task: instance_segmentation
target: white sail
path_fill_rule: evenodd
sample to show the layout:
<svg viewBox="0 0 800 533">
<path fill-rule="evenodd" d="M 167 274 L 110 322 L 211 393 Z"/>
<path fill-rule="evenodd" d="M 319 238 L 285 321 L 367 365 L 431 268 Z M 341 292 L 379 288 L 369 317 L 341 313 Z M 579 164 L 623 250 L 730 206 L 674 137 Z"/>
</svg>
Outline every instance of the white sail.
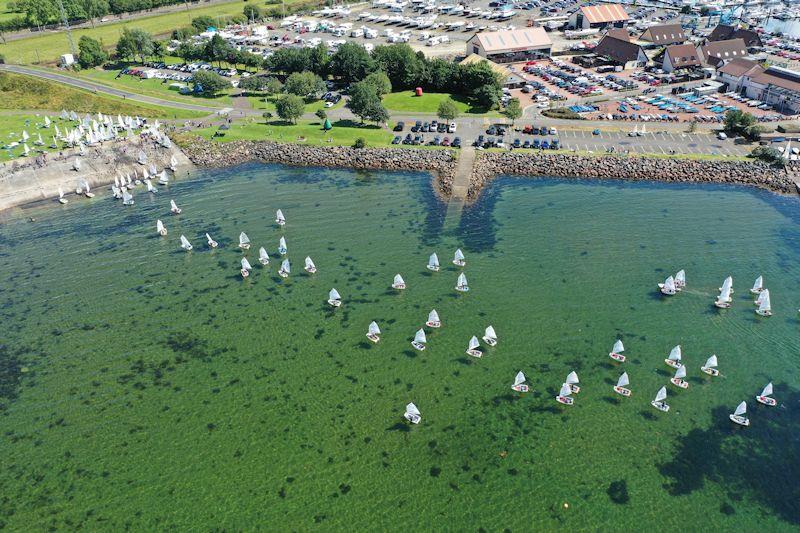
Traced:
<svg viewBox="0 0 800 533">
<path fill-rule="evenodd" d="M 473 350 L 479 347 L 480 344 L 478 339 L 476 336 L 472 336 L 469 342 L 468 346 L 468 350 Z"/>
<path fill-rule="evenodd" d="M 707 360 L 704 366 L 704 368 L 714 368 L 718 366 L 718 361 L 716 355 L 711 355 Z"/>
<path fill-rule="evenodd" d="M 417 407 L 416 407 L 414 403 L 409 403 L 406 407 L 406 413 L 412 415 L 420 416 L 421 414 Z"/>
<path fill-rule="evenodd" d="M 624 352 L 624 348 L 623 343 L 621 340 L 617 340 L 614 344 L 612 348 L 612 353 L 616 353 L 619 354 L 623 352 Z"/>
<path fill-rule="evenodd" d="M 23 141 L 27 141 L 30 138 L 28 132 L 25 130 L 23 130 L 22 135 L 22 139 Z"/>
<path fill-rule="evenodd" d="M 421 329 L 416 332 L 414 339 L 414 342 L 421 344 L 425 344 L 427 342 L 425 333 L 423 329 Z"/>
<path fill-rule="evenodd" d="M 209 233 L 205 233 L 209 246 L 216 246 L 217 243 L 213 239 L 210 235 Z"/>
<path fill-rule="evenodd" d="M 162 170 L 159 174 L 158 183 L 162 185 L 167 185 L 169 182 L 168 176 L 167 176 L 166 172 Z"/>
<path fill-rule="evenodd" d="M 493 327 L 494 326 L 489 325 L 485 330 L 485 337 L 493 340 L 497 340 L 497 335 Z"/>
<path fill-rule="evenodd" d="M 311 258 L 307 256 L 305 259 L 305 268 L 308 269 L 316 269 L 316 268 L 315 264 Z"/>
<path fill-rule="evenodd" d="M 457 249 L 454 254 L 454 261 L 464 261 L 465 257 L 461 249 Z"/>
<path fill-rule="evenodd" d="M 176 167 L 178 162 L 174 155 L 172 155 L 170 159 L 170 161 L 169 168 L 174 171 Z"/>
<path fill-rule="evenodd" d="M 64 197 L 64 193 L 61 187 L 59 185 L 58 190 L 58 194 L 60 199 Z"/>
<path fill-rule="evenodd" d="M 288 249 L 286 242 L 284 237 L 282 235 L 279 240 L 279 249 L 283 255 L 284 254 L 289 250 Z"/>
<path fill-rule="evenodd" d="M 763 286 L 763 276 L 758 276 L 755 281 L 753 286 L 751 290 L 751 292 L 759 292 L 762 290 Z"/>
<path fill-rule="evenodd" d="M 77 171 L 79 171 L 81 168 L 81 163 L 82 163 L 80 158 L 76 157 L 74 161 L 73 162 L 73 169 Z"/>
<path fill-rule="evenodd" d="M 368 333 L 374 335 L 380 335 L 381 331 L 378 325 L 375 321 L 372 321 L 369 325 L 368 329 Z"/>
<path fill-rule="evenodd" d="M 566 397 L 570 396 L 572 392 L 570 385 L 566 383 L 563 383 L 559 393 L 559 396 Z"/>
<path fill-rule="evenodd" d="M 242 269 L 250 271 L 251 269 L 252 271 L 252 267 L 247 259 L 248 258 L 242 258 L 241 263 Z"/>
<path fill-rule="evenodd" d="M 747 407 L 746 402 L 742 401 L 737 407 L 733 414 L 736 416 L 740 416 L 745 414 L 747 409 Z"/>
<path fill-rule="evenodd" d="M 243 232 L 241 232 L 239 238 L 240 247 L 241 246 L 250 244 L 250 240 L 248 236 Z"/>
<path fill-rule="evenodd" d="M 341 299 L 341 296 L 335 288 L 332 288 L 329 293 L 329 299 L 332 300 L 336 301 Z"/>
<path fill-rule="evenodd" d="M 440 319 L 437 311 L 434 309 L 429 313 L 428 318 L 428 322 L 432 322 L 437 323 L 435 322 L 440 322 Z"/>
<path fill-rule="evenodd" d="M 158 192 L 156 188 L 151 184 L 153 183 L 149 180 L 145 180 L 146 187 L 148 192 L 155 193 L 157 193 Z"/>
<path fill-rule="evenodd" d="M 772 395 L 773 393 L 773 386 L 772 382 L 771 382 L 766 385 L 762 391 L 760 396 L 764 397 L 768 397 Z"/>
<path fill-rule="evenodd" d="M 49 128 L 51 124 L 51 121 L 49 117 L 45 115 L 44 120 L 44 124 L 45 128 Z"/>
<path fill-rule="evenodd" d="M 724 280 L 722 287 L 721 286 L 720 290 L 731 289 L 732 287 L 732 278 L 733 277 L 729 276 Z"/>
<path fill-rule="evenodd" d="M 656 402 L 660 402 L 666 399 L 667 395 L 666 387 L 662 387 L 657 393 L 654 401 Z"/>
<path fill-rule="evenodd" d="M 184 235 L 181 235 L 180 238 L 181 243 L 181 247 L 186 250 L 190 250 L 192 249 L 192 245 Z"/>
<path fill-rule="evenodd" d="M 682 366 L 677 369 L 675 373 L 674 378 L 678 379 L 682 379 L 686 377 L 686 366 Z"/>
<path fill-rule="evenodd" d="M 165 230 L 166 232 L 165 227 L 161 220 L 157 220 L 157 225 L 156 223 L 158 233 L 163 233 Z"/>
<path fill-rule="evenodd" d="M 756 298 L 755 303 L 756 305 L 760 305 L 763 300 L 766 296 L 768 291 L 766 290 L 760 292 Z"/>
<path fill-rule="evenodd" d="M 576 372 L 572 371 L 568 375 L 566 379 L 566 383 L 569 384 L 578 384 L 579 380 Z"/>
<path fill-rule="evenodd" d="M 627 373 L 628 372 L 623 372 L 623 373 L 619 378 L 617 383 L 617 387 L 624 387 L 628 385 L 629 383 L 629 377 Z"/>
<path fill-rule="evenodd" d="M 170 200 L 170 204 L 171 210 L 176 211 L 180 210 L 174 200 Z"/>
<path fill-rule="evenodd" d="M 769 291 L 770 290 L 766 289 L 761 293 L 765 295 L 761 300 L 760 305 L 759 303 L 758 311 L 763 312 L 771 311 L 771 303 L 770 298 Z"/>
<path fill-rule="evenodd" d="M 276 215 L 276 222 L 280 223 L 285 222 L 285 218 L 283 214 L 281 209 L 278 209 Z"/>
<path fill-rule="evenodd" d="M 719 302 L 728 303 L 732 301 L 731 294 L 731 287 L 724 285 L 721 289 L 720 294 L 717 300 Z"/>
<path fill-rule="evenodd" d="M 147 156 L 144 151 L 140 150 L 138 154 L 137 162 L 143 165 L 147 163 Z"/>
<path fill-rule="evenodd" d="M 461 273 L 458 278 L 457 282 L 457 286 L 464 287 L 468 286 L 467 279 L 464 273 Z"/>
<path fill-rule="evenodd" d="M 267 252 L 264 247 L 260 247 L 259 250 L 259 260 L 263 262 L 264 260 L 268 261 L 269 257 Z"/>
<path fill-rule="evenodd" d="M 686 283 L 685 271 L 683 270 L 679 270 L 675 275 L 674 279 L 676 287 L 684 287 Z"/>
<path fill-rule="evenodd" d="M 669 276 L 665 281 L 663 285 L 664 290 L 673 292 L 677 289 L 676 288 L 675 282 L 673 276 Z"/>
<path fill-rule="evenodd" d="M 681 361 L 682 355 L 681 346 L 677 344 L 671 351 L 669 355 L 668 359 L 676 361 Z"/>
<path fill-rule="evenodd" d="M 519 371 L 515 378 L 513 386 L 517 386 L 523 384 L 526 380 L 526 378 L 523 372 Z"/>
<path fill-rule="evenodd" d="M 437 254 L 433 253 L 429 258 L 428 266 L 436 268 L 440 266 Z"/>
<path fill-rule="evenodd" d="M 289 272 L 290 274 L 290 263 L 288 259 L 286 259 L 282 262 L 281 269 L 281 270 L 288 274 Z"/>
<path fill-rule="evenodd" d="M 394 277 L 393 281 L 393 285 L 405 285 L 405 283 L 401 275 L 400 274 L 396 274 Z"/>
</svg>

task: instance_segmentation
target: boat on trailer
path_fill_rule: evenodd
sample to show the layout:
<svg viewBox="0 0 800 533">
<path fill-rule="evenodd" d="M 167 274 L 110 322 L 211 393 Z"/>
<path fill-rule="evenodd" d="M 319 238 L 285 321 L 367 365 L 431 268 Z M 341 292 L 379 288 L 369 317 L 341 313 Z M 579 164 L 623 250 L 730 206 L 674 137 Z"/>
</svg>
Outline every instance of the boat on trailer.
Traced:
<svg viewBox="0 0 800 533">
<path fill-rule="evenodd" d="M 373 320 L 368 327 L 368 331 L 366 335 L 367 338 L 374 343 L 378 343 L 380 340 L 380 336 L 381 332 L 378 324 Z"/>
<path fill-rule="evenodd" d="M 662 387 L 657 393 L 654 400 L 650 404 L 657 409 L 663 412 L 669 412 L 670 406 L 666 402 L 667 392 L 666 387 Z"/>
<path fill-rule="evenodd" d="M 626 388 L 629 384 L 629 377 L 627 373 L 628 372 L 624 372 L 619 378 L 617 384 L 612 388 L 616 393 L 621 395 L 625 397 L 631 397 L 631 391 L 627 388 Z"/>
<path fill-rule="evenodd" d="M 434 272 L 438 272 L 440 270 L 440 266 L 438 257 L 436 253 L 434 253 L 429 257 L 429 261 L 427 265 L 427 269 Z"/>
<path fill-rule="evenodd" d="M 468 344 L 468 347 L 466 351 L 467 354 L 477 358 L 481 358 L 483 354 L 482 351 L 478 349 L 480 345 L 477 336 L 472 336 Z"/>
<path fill-rule="evenodd" d="M 488 346 L 493 347 L 497 345 L 498 339 L 497 335 L 492 325 L 490 325 L 485 329 L 485 333 L 482 339 Z"/>
<path fill-rule="evenodd" d="M 718 366 L 717 356 L 712 354 L 707 360 L 705 364 L 701 367 L 701 371 L 709 375 L 714 377 L 719 376 L 720 372 L 716 367 Z"/>
<path fill-rule="evenodd" d="M 425 333 L 423 329 L 419 329 L 416 333 L 414 338 L 411 343 L 414 348 L 420 351 L 424 351 L 426 348 L 426 343 L 427 341 Z"/>
<path fill-rule="evenodd" d="M 676 386 L 683 389 L 687 389 L 689 385 L 687 381 L 682 378 L 686 378 L 686 367 L 682 365 L 681 367 L 677 368 L 674 377 L 670 379 L 671 383 Z"/>
<path fill-rule="evenodd" d="M 416 407 L 414 403 L 409 403 L 406 407 L 404 415 L 404 418 L 413 424 L 418 424 L 421 420 L 421 414 L 417 407 Z"/>
<path fill-rule="evenodd" d="M 756 395 L 756 400 L 761 404 L 773 407 L 777 405 L 777 401 L 771 397 L 773 393 L 773 384 L 770 382 L 765 386 L 760 395 Z"/>
<path fill-rule="evenodd" d="M 427 326 L 433 328 L 441 328 L 441 322 L 437 311 L 434 308 L 429 314 L 426 323 Z"/>
<path fill-rule="evenodd" d="M 573 405 L 575 399 L 571 397 L 572 391 L 570 385 L 566 383 L 563 383 L 559 393 L 556 397 L 556 401 L 565 405 Z"/>
<path fill-rule="evenodd" d="M 682 357 L 682 350 L 680 345 L 676 345 L 671 351 L 667 359 L 664 360 L 667 365 L 672 367 L 676 369 L 681 367 L 682 365 L 681 361 Z"/>
<path fill-rule="evenodd" d="M 746 416 L 747 406 L 745 401 L 742 401 L 737 407 L 733 413 L 729 415 L 730 420 L 739 425 L 747 427 L 750 423 L 749 418 Z"/>
<path fill-rule="evenodd" d="M 610 358 L 621 363 L 625 362 L 626 358 L 622 353 L 624 350 L 624 346 L 622 341 L 618 339 L 614 344 L 610 353 L 608 354 Z"/>
<path fill-rule="evenodd" d="M 330 305 L 336 308 L 341 306 L 342 304 L 340 295 L 336 289 L 332 288 L 329 292 L 329 297 L 327 301 Z"/>
<path fill-rule="evenodd" d="M 525 384 L 526 378 L 523 372 L 519 371 L 515 377 L 514 382 L 511 388 L 515 391 L 523 393 L 529 392 L 529 385 Z"/>
</svg>

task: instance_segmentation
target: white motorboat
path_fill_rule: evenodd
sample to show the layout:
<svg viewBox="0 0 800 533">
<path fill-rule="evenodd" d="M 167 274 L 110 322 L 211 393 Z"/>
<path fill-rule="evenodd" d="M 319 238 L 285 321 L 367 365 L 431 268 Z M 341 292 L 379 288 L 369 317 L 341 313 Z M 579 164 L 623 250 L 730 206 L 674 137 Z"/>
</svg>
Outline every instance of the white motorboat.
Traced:
<svg viewBox="0 0 800 533">
<path fill-rule="evenodd" d="M 342 304 L 340 295 L 336 289 L 332 288 L 329 292 L 329 297 L 327 301 L 331 306 L 336 307 L 340 307 Z"/>
<path fill-rule="evenodd" d="M 770 382 L 765 386 L 760 395 L 755 396 L 758 402 L 768 406 L 773 406 L 773 407 L 777 405 L 777 401 L 771 397 L 773 393 L 773 384 Z"/>
<path fill-rule="evenodd" d="M 380 340 L 380 336 L 381 332 L 379 326 L 374 320 L 369 325 L 367 334 L 366 335 L 368 339 L 374 343 L 378 343 Z"/>
<path fill-rule="evenodd" d="M 758 294 L 762 292 L 764 290 L 763 285 L 763 276 L 758 276 L 755 281 L 753 286 L 750 290 L 750 292 L 754 294 Z"/>
<path fill-rule="evenodd" d="M 485 334 L 482 338 L 483 340 L 488 346 L 493 347 L 497 345 L 498 340 L 497 335 L 493 327 L 494 326 L 489 325 L 485 330 Z"/>
<path fill-rule="evenodd" d="M 572 391 L 570 385 L 566 383 L 563 383 L 559 393 L 555 399 L 560 403 L 567 405 L 573 405 L 575 399 L 571 397 Z"/>
<path fill-rule="evenodd" d="M 280 226 L 285 226 L 286 222 L 286 221 L 281 209 L 278 209 L 276 214 L 276 218 L 275 222 Z"/>
<path fill-rule="evenodd" d="M 406 407 L 404 415 L 404 418 L 413 424 L 418 424 L 421 420 L 421 414 L 417 407 L 416 407 L 414 403 L 409 403 Z"/>
<path fill-rule="evenodd" d="M 157 231 L 160 236 L 167 236 L 168 233 L 166 228 L 161 220 L 159 218 L 156 225 Z"/>
<path fill-rule="evenodd" d="M 571 371 L 568 375 L 565 381 L 570 387 L 573 394 L 577 394 L 580 393 L 579 379 L 577 374 L 575 371 Z"/>
<path fill-rule="evenodd" d="M 463 272 L 459 275 L 455 289 L 461 292 L 465 292 L 469 291 L 469 288 L 465 274 Z"/>
<path fill-rule="evenodd" d="M 684 270 L 680 270 L 675 274 L 674 278 L 674 282 L 676 291 L 681 291 L 686 285 L 686 276 Z"/>
<path fill-rule="evenodd" d="M 304 268 L 307 273 L 312 274 L 316 273 L 317 269 L 312 259 L 308 256 L 305 259 L 305 264 Z"/>
<path fill-rule="evenodd" d="M 433 253 L 429 258 L 428 264 L 427 265 L 427 269 L 434 272 L 438 272 L 440 270 L 440 266 L 437 254 Z"/>
<path fill-rule="evenodd" d="M 263 266 L 267 266 L 269 263 L 269 257 L 267 252 L 265 248 L 260 246 L 259 251 L 259 261 L 262 265 Z"/>
<path fill-rule="evenodd" d="M 461 249 L 457 249 L 454 254 L 453 264 L 460 267 L 464 267 L 466 264 L 465 257 Z"/>
<path fill-rule="evenodd" d="M 251 245 L 249 237 L 243 232 L 241 232 L 239 238 L 239 247 L 245 250 L 249 250 Z"/>
<path fill-rule="evenodd" d="M 241 271 L 240 271 L 243 278 L 247 278 L 250 274 L 252 267 L 247 259 L 248 258 L 242 258 L 241 263 Z"/>
<path fill-rule="evenodd" d="M 705 364 L 701 367 L 701 371 L 711 376 L 719 376 L 720 373 L 716 367 L 718 366 L 718 363 L 716 355 L 711 355 L 707 360 Z"/>
<path fill-rule="evenodd" d="M 474 336 L 470 339 L 466 353 L 472 356 L 478 358 L 482 357 L 483 353 L 478 349 L 480 344 L 479 345 L 478 337 Z"/>
<path fill-rule="evenodd" d="M 519 371 L 515 378 L 514 382 L 511 388 L 515 391 L 523 393 L 529 392 L 529 388 L 527 384 L 525 384 L 526 378 L 523 372 Z"/>
<path fill-rule="evenodd" d="M 650 404 L 657 409 L 663 412 L 669 412 L 670 406 L 666 402 L 667 392 L 666 387 L 662 387 L 657 393 L 654 400 Z"/>
<path fill-rule="evenodd" d="M 667 295 L 675 295 L 677 291 L 674 280 L 673 276 L 669 276 L 662 284 L 657 284 L 662 294 Z"/>
<path fill-rule="evenodd" d="M 624 350 L 624 346 L 622 341 L 618 339 L 614 344 L 611 351 L 608 355 L 614 360 L 622 363 L 625 362 L 626 358 L 622 353 Z"/>
<path fill-rule="evenodd" d="M 177 205 L 174 200 L 170 200 L 170 212 L 173 214 L 180 214 L 182 211 Z"/>
<path fill-rule="evenodd" d="M 625 397 L 631 397 L 631 391 L 627 388 L 626 388 L 629 383 L 629 378 L 627 372 L 623 372 L 623 374 L 619 378 L 617 384 L 612 388 L 616 393 L 621 395 Z"/>
<path fill-rule="evenodd" d="M 213 249 L 218 247 L 218 242 L 213 239 L 207 232 L 205 235 L 207 239 L 207 243 L 209 247 Z"/>
<path fill-rule="evenodd" d="M 665 359 L 665 363 L 670 366 L 677 369 L 681 367 L 682 365 L 681 361 L 682 357 L 682 353 L 681 346 L 677 344 L 671 351 L 667 359 Z"/>
<path fill-rule="evenodd" d="M 689 385 L 687 381 L 682 378 L 686 378 L 686 368 L 683 364 L 681 367 L 677 368 L 674 377 L 670 379 L 671 383 L 676 386 L 683 389 L 687 389 Z"/>
<path fill-rule="evenodd" d="M 68 203 L 68 199 L 64 198 L 64 193 L 61 187 L 59 185 L 58 189 L 58 193 L 59 197 L 58 201 L 63 205 Z"/>
<path fill-rule="evenodd" d="M 284 259 L 278 272 L 279 276 L 283 278 L 287 278 L 289 275 L 291 271 L 290 263 L 288 259 Z"/>
<path fill-rule="evenodd" d="M 181 244 L 181 248 L 187 251 L 191 251 L 193 248 L 192 244 L 189 241 L 184 235 L 181 235 L 180 238 Z"/>
<path fill-rule="evenodd" d="M 764 289 L 760 296 L 761 296 L 759 306 L 756 311 L 757 314 L 761 316 L 768 317 L 772 315 L 769 289 Z"/>
<path fill-rule="evenodd" d="M 730 420 L 739 425 L 744 426 L 749 426 L 750 422 L 746 415 L 747 407 L 746 402 L 742 401 L 737 407 L 734 412 L 734 413 L 729 415 Z"/>
<path fill-rule="evenodd" d="M 426 348 L 426 343 L 427 341 L 425 333 L 423 329 L 419 329 L 416 333 L 414 338 L 411 343 L 414 348 L 420 351 L 424 351 Z"/>
<path fill-rule="evenodd" d="M 286 255 L 288 251 L 287 245 L 284 237 L 282 235 L 279 240 L 279 244 L 278 251 L 280 255 Z"/>
<path fill-rule="evenodd" d="M 429 314 L 426 323 L 427 326 L 433 328 L 437 328 L 441 327 L 441 322 L 437 312 L 434 308 Z"/>
<path fill-rule="evenodd" d="M 393 289 L 400 290 L 406 289 L 406 284 L 401 275 L 400 274 L 396 274 L 393 280 L 393 282 L 391 286 Z"/>
</svg>

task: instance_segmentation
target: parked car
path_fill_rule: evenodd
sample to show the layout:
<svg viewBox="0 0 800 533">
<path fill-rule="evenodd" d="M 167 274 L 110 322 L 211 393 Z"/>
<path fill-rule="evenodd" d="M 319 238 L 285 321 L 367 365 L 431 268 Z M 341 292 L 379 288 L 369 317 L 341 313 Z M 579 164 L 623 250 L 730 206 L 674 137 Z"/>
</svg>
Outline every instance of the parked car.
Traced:
<svg viewBox="0 0 800 533">
<path fill-rule="evenodd" d="M 461 148 L 461 141 L 460 137 L 455 137 L 452 142 L 451 145 L 453 147 L 457 148 Z"/>
<path fill-rule="evenodd" d="M 404 127 L 405 125 L 403 121 L 398 121 L 394 128 L 394 131 L 400 132 L 404 130 Z"/>
<path fill-rule="evenodd" d="M 395 136 L 392 141 L 391 144 L 395 145 L 401 143 L 401 137 L 399 136 Z"/>
</svg>

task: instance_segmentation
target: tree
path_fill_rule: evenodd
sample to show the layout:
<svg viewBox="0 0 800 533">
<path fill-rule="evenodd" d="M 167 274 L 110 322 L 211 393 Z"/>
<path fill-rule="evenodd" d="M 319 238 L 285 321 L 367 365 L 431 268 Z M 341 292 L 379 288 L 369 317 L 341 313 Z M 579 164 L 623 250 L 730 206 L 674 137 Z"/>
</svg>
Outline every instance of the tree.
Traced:
<svg viewBox="0 0 800 533">
<path fill-rule="evenodd" d="M 782 154 L 776 149 L 771 147 L 758 146 L 753 149 L 749 155 L 749 157 L 755 158 L 766 162 L 774 166 L 779 166 L 781 167 L 785 165 L 785 161 Z"/>
<path fill-rule="evenodd" d="M 359 137 L 354 141 L 353 148 L 358 149 L 362 149 L 366 147 L 366 142 L 363 138 Z"/>
<path fill-rule="evenodd" d="M 315 73 L 322 78 L 326 78 L 328 74 L 330 60 L 330 56 L 328 48 L 325 44 L 320 43 L 309 51 L 309 70 Z"/>
<path fill-rule="evenodd" d="M 109 13 L 109 4 L 107 0 L 80 0 L 78 2 L 86 17 L 90 19 L 93 28 L 95 26 L 95 19 L 103 16 Z"/>
<path fill-rule="evenodd" d="M 310 99 L 316 99 L 320 93 L 325 92 L 325 85 L 322 79 L 312 72 L 303 72 L 299 73 L 292 73 L 286 80 L 284 87 L 287 93 Z"/>
<path fill-rule="evenodd" d="M 224 40 L 219 34 L 215 33 L 212 37 L 206 44 L 204 48 L 203 55 L 206 60 L 210 62 L 216 61 L 221 67 L 221 61 L 227 61 L 230 57 L 231 52 L 236 50 Z"/>
<path fill-rule="evenodd" d="M 512 121 L 512 127 L 516 119 L 520 118 L 522 115 L 522 109 L 518 98 L 511 98 L 506 105 L 504 111 L 503 109 L 502 114 Z"/>
<path fill-rule="evenodd" d="M 261 76 L 248 76 L 250 77 L 241 78 L 239 84 L 239 88 L 245 91 L 256 92 L 264 92 L 266 88 L 269 78 Z"/>
<path fill-rule="evenodd" d="M 157 59 L 162 60 L 165 55 L 167 55 L 167 45 L 165 41 L 153 41 L 153 51 L 152 55 Z"/>
<path fill-rule="evenodd" d="M 273 114 L 272 113 L 267 111 L 267 112 L 262 113 L 262 117 L 265 119 L 265 123 L 272 119 L 273 118 Z"/>
<path fill-rule="evenodd" d="M 264 61 L 265 68 L 275 72 L 282 72 L 288 74 L 311 70 L 311 50 L 306 48 L 280 48 Z"/>
<path fill-rule="evenodd" d="M 199 17 L 193 18 L 191 22 L 191 26 L 199 33 L 206 31 L 210 27 L 216 27 L 216 22 L 213 17 L 204 15 Z"/>
<path fill-rule="evenodd" d="M 731 135 L 736 135 L 747 136 L 749 129 L 756 124 L 756 118 L 751 114 L 737 109 L 735 110 L 730 110 L 726 113 L 724 121 L 724 130 Z"/>
<path fill-rule="evenodd" d="M 372 57 L 379 69 L 386 73 L 394 89 L 409 89 L 424 84 L 423 74 L 425 70 L 426 59 L 418 57 L 412 48 L 406 43 L 377 46 L 372 53 Z"/>
<path fill-rule="evenodd" d="M 78 45 L 79 49 L 78 62 L 82 68 L 92 68 L 103 64 L 108 58 L 108 54 L 104 51 L 100 42 L 85 35 L 80 37 Z"/>
<path fill-rule="evenodd" d="M 323 109 L 318 109 L 315 113 L 315 114 L 321 121 L 325 121 L 327 118 L 327 112 Z"/>
<path fill-rule="evenodd" d="M 146 57 L 152 55 L 154 47 L 152 36 L 145 31 L 138 28 L 130 29 L 126 27 L 122 31 L 116 47 L 117 56 L 121 58 L 131 58 L 135 59 L 137 55 L 143 64 Z"/>
<path fill-rule="evenodd" d="M 364 82 L 358 82 L 351 87 L 350 96 L 347 106 L 363 122 L 367 120 L 378 123 L 387 121 L 389 117 L 387 110 L 383 107 L 382 103 L 373 86 Z"/>
<path fill-rule="evenodd" d="M 496 87 L 489 85 L 483 85 L 485 86 L 478 87 L 472 94 L 476 104 L 480 107 L 488 110 L 496 107 L 500 101 L 501 90 Z"/>
<path fill-rule="evenodd" d="M 363 82 L 373 88 L 378 96 L 380 97 L 392 91 L 392 85 L 387 75 L 382 72 L 378 71 L 369 74 L 364 78 Z"/>
<path fill-rule="evenodd" d="M 246 18 L 251 21 L 259 20 L 262 18 L 263 14 L 262 10 L 256 5 L 251 4 L 247 4 L 243 9 L 243 13 Z"/>
<path fill-rule="evenodd" d="M 270 95 L 275 95 L 279 94 L 283 92 L 283 85 L 277 78 L 271 77 L 269 77 L 265 86 L 265 92 Z"/>
<path fill-rule="evenodd" d="M 690 14 L 691 12 L 691 6 L 689 5 L 683 5 L 680 10 L 680 13 L 683 14 Z"/>
<path fill-rule="evenodd" d="M 230 82 L 215 72 L 199 70 L 193 73 L 191 81 L 194 86 L 194 90 L 204 95 L 213 96 L 224 89 L 230 87 Z"/>
<path fill-rule="evenodd" d="M 352 83 L 362 80 L 371 72 L 375 70 L 375 66 L 374 62 L 365 48 L 361 45 L 352 41 L 348 41 L 340 46 L 336 52 L 331 58 L 329 68 L 332 75 L 347 83 Z"/>
<path fill-rule="evenodd" d="M 305 102 L 301 97 L 291 94 L 287 94 L 279 97 L 275 103 L 276 111 L 279 117 L 285 120 L 295 123 L 303 114 L 305 110 Z"/>
<path fill-rule="evenodd" d="M 457 118 L 458 114 L 458 109 L 455 102 L 451 98 L 447 98 L 449 99 L 444 100 L 439 104 L 437 112 L 437 116 L 441 119 L 447 121 L 451 121 Z"/>
<path fill-rule="evenodd" d="M 477 85 L 473 85 L 474 81 L 469 81 L 463 89 L 459 84 L 462 77 L 462 72 L 469 66 L 461 66 L 449 61 L 446 61 L 440 58 L 436 58 L 427 63 L 426 74 L 430 90 L 438 92 L 457 92 L 461 94 L 469 94 Z"/>
</svg>

